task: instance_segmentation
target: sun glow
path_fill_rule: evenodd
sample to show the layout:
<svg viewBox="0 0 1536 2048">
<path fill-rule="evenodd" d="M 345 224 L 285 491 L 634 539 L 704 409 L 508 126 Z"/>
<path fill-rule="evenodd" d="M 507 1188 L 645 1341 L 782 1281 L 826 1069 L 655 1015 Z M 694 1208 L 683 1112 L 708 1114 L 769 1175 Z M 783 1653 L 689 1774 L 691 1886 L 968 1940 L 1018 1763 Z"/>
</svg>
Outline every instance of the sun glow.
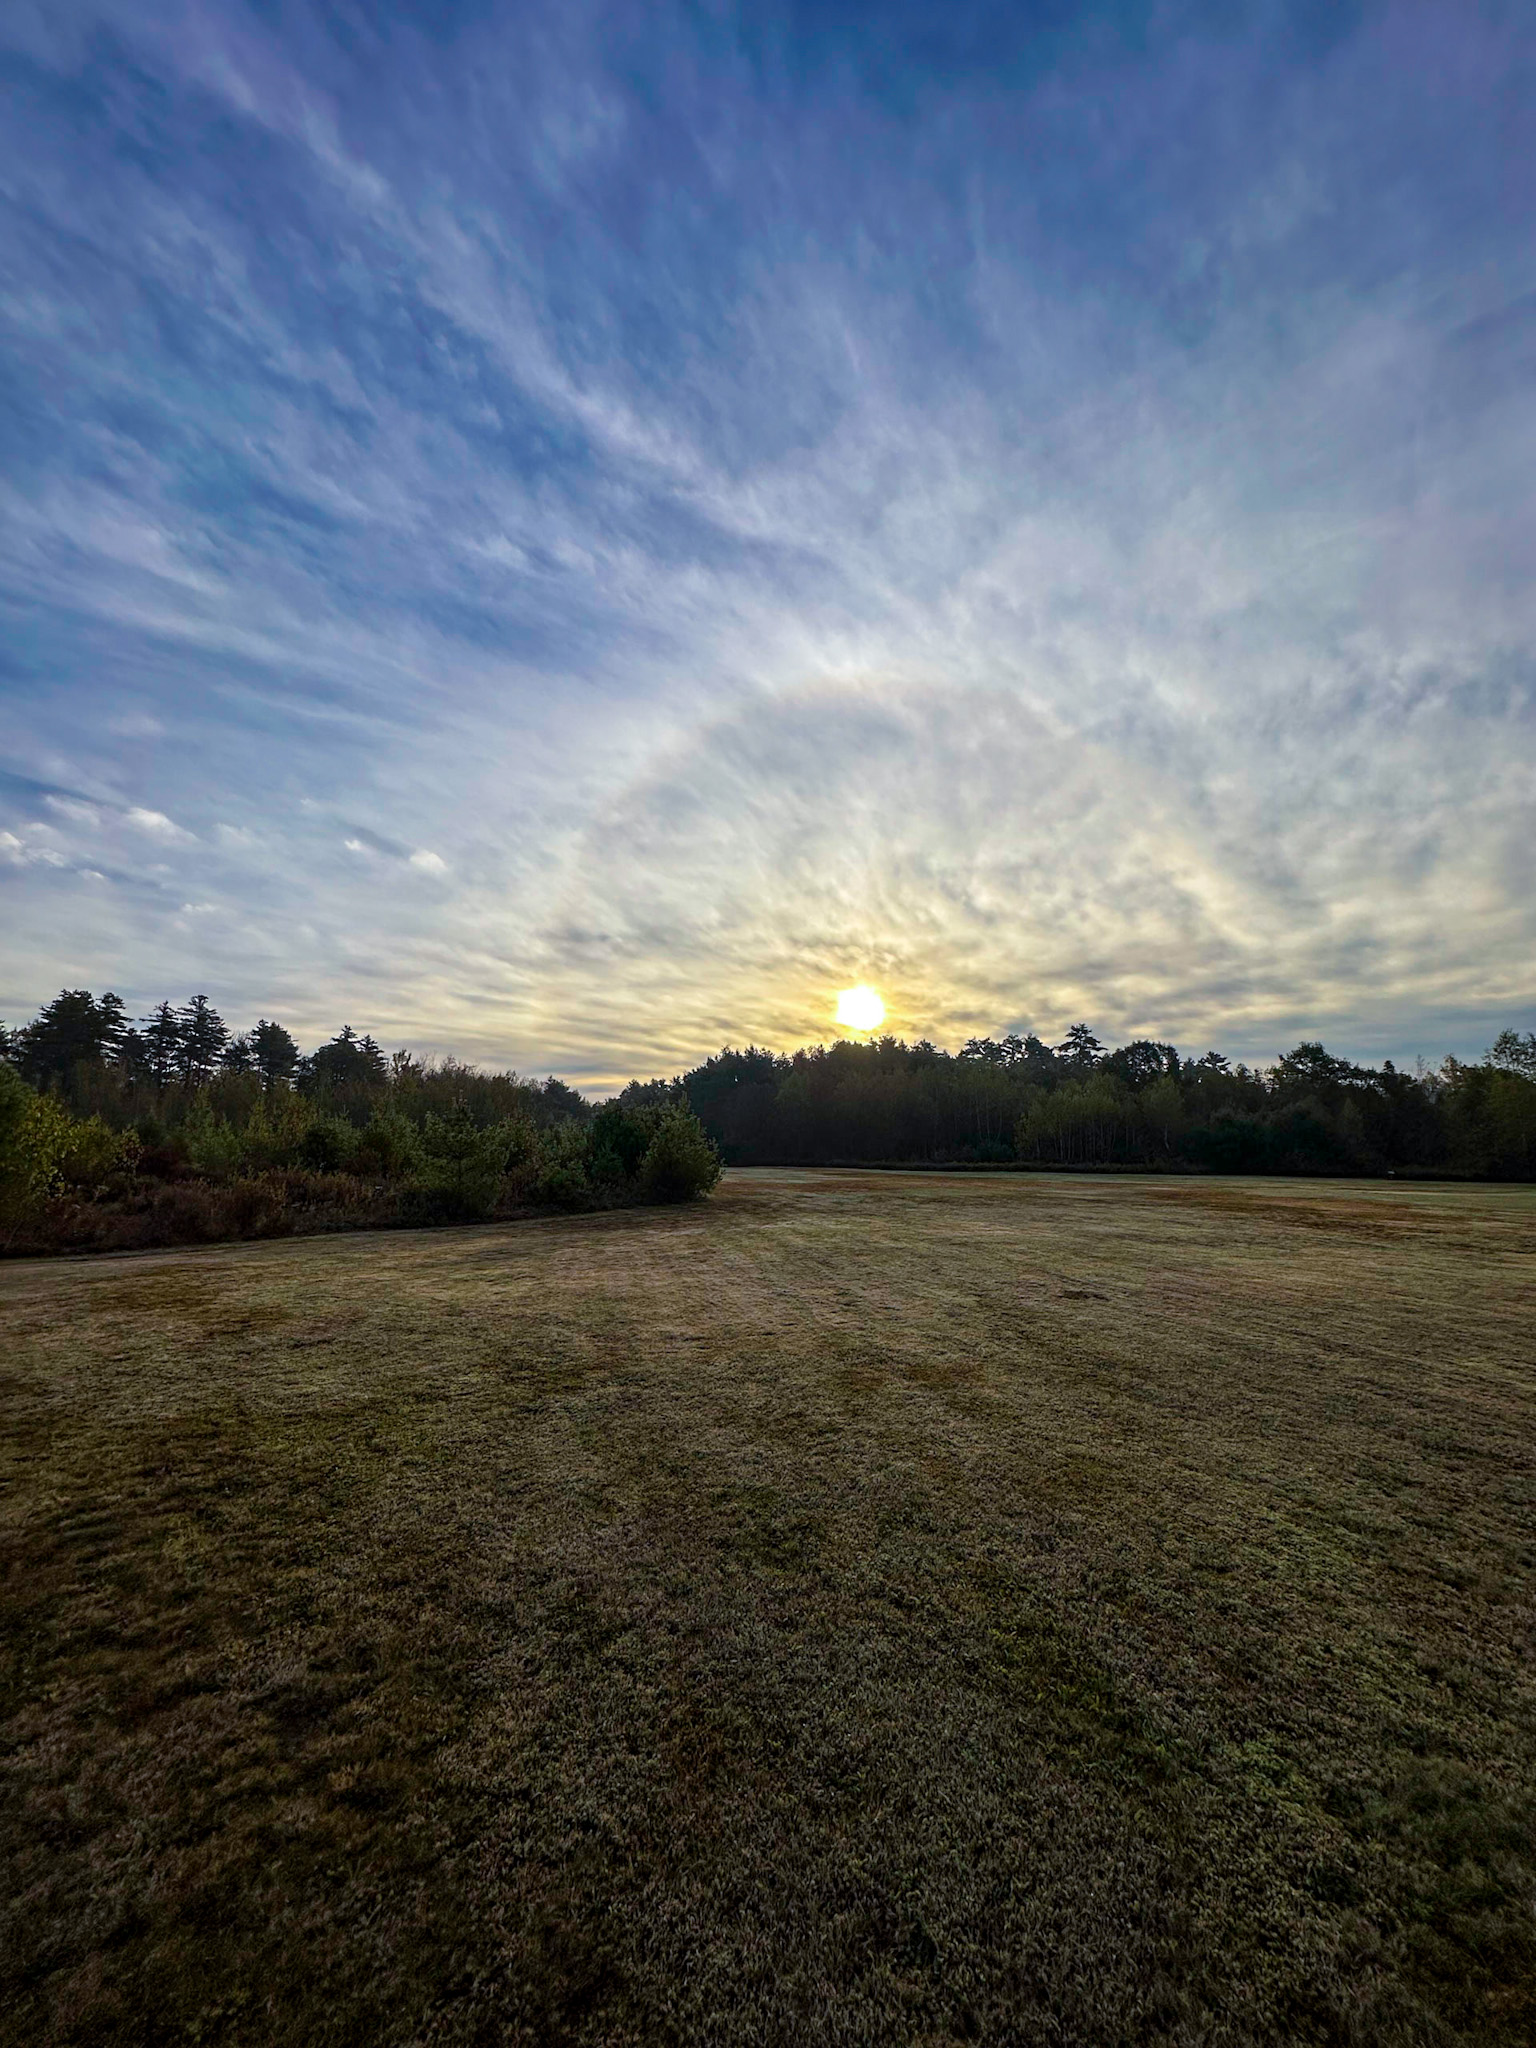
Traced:
<svg viewBox="0 0 1536 2048">
<path fill-rule="evenodd" d="M 841 991 L 837 994 L 835 1015 L 837 1023 L 854 1031 L 873 1032 L 885 1019 L 885 1005 L 877 991 L 864 983 Z"/>
</svg>

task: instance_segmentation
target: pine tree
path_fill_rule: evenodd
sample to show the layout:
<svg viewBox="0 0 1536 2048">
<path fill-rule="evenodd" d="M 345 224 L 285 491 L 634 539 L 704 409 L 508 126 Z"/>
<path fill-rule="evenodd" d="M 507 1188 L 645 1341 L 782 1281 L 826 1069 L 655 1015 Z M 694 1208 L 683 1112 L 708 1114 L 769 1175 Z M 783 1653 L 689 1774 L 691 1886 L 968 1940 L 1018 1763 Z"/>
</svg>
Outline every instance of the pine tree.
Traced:
<svg viewBox="0 0 1536 2048">
<path fill-rule="evenodd" d="M 299 1062 L 299 1050 L 293 1038 L 281 1025 L 263 1018 L 259 1020 L 249 1037 L 256 1070 L 261 1075 L 265 1089 L 270 1092 L 288 1085 Z"/>
<path fill-rule="evenodd" d="M 1084 1073 L 1098 1066 L 1104 1055 L 1104 1047 L 1086 1023 L 1078 1023 L 1070 1028 L 1063 1042 L 1055 1048 L 1056 1055 L 1063 1063 L 1076 1072 Z"/>
<path fill-rule="evenodd" d="M 334 1039 L 316 1050 L 305 1064 L 304 1085 L 319 1092 L 354 1086 L 371 1087 L 382 1084 L 387 1079 L 387 1067 L 383 1053 L 371 1036 L 359 1037 L 349 1023 L 343 1026 Z"/>
<path fill-rule="evenodd" d="M 108 990 L 97 1004 L 101 1050 L 101 1057 L 108 1062 L 117 1061 L 121 1047 L 131 1028 L 128 1021 L 122 998 Z"/>
<path fill-rule="evenodd" d="M 130 1084 L 152 1077 L 149 1048 L 144 1034 L 132 1027 L 126 1027 L 114 1049 L 112 1065 L 121 1080 Z"/>
<path fill-rule="evenodd" d="M 211 1079 L 230 1034 L 222 1019 L 203 994 L 197 994 L 179 1012 L 181 1036 L 181 1073 L 183 1081 L 190 1087 L 202 1087 Z"/>
<path fill-rule="evenodd" d="M 121 1005 L 111 998 L 118 1011 L 104 1013 L 88 989 L 64 990 L 44 1007 L 36 1019 L 15 1035 L 19 1062 L 25 1077 L 40 1087 L 66 1083 L 78 1065 L 102 1063 L 109 1032 L 114 1028 Z"/>
<path fill-rule="evenodd" d="M 236 1075 L 244 1075 L 254 1071 L 256 1064 L 250 1034 L 246 1033 L 229 1039 L 220 1056 L 219 1065 L 221 1072 Z"/>
<path fill-rule="evenodd" d="M 181 1023 L 177 1012 L 167 1001 L 163 1001 L 152 1014 L 142 1020 L 145 1027 L 143 1035 L 149 1075 L 157 1089 L 163 1089 L 178 1073 L 181 1056 Z"/>
</svg>

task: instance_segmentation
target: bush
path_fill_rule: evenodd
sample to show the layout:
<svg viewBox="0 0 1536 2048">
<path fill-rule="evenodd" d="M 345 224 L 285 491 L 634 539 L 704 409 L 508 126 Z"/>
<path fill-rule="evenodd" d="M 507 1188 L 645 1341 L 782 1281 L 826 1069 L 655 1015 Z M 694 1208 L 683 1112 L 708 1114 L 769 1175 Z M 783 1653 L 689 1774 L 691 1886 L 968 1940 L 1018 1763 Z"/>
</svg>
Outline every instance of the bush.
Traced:
<svg viewBox="0 0 1536 2048">
<path fill-rule="evenodd" d="M 227 1214 L 233 1233 L 244 1238 L 270 1237 L 290 1233 L 293 1227 L 293 1213 L 288 1189 L 282 1175 L 271 1173 L 239 1179 L 229 1190 Z"/>
<path fill-rule="evenodd" d="M 356 1137 L 352 1126 L 339 1118 L 322 1115 L 314 1118 L 298 1139 L 295 1154 L 298 1163 L 313 1172 L 334 1173 L 342 1168 L 354 1148 Z"/>
<path fill-rule="evenodd" d="M 60 1182 L 73 1123 L 66 1111 L 50 1096 L 39 1096 L 8 1066 L 0 1065 L 0 1227 L 12 1229 L 37 1211 Z"/>
<path fill-rule="evenodd" d="M 689 1109 L 671 1105 L 657 1113 L 655 1129 L 640 1167 L 639 1184 L 645 1199 L 655 1202 L 679 1202 L 707 1195 L 721 1177 L 721 1161 L 701 1122 Z"/>
<path fill-rule="evenodd" d="M 1003 1139 L 983 1137 L 971 1144 L 959 1148 L 959 1155 L 962 1160 L 973 1163 L 990 1164 L 1012 1163 L 1016 1156 L 1015 1148 Z"/>
<path fill-rule="evenodd" d="M 590 1151 L 594 1178 L 606 1182 L 636 1179 L 656 1130 L 657 1113 L 650 1107 L 625 1107 L 614 1101 L 600 1111 L 590 1126 Z"/>
<path fill-rule="evenodd" d="M 721 1172 L 715 1150 L 686 1103 L 610 1105 L 590 1126 L 571 1117 L 539 1128 L 519 1104 L 500 1121 L 482 1126 L 470 1101 L 424 1116 L 420 1129 L 396 1108 L 378 1109 L 361 1129 L 294 1096 L 255 1102 L 242 1127 L 216 1111 L 211 1090 L 194 1099 L 174 1131 L 152 1117 L 119 1133 L 98 1116 L 73 1118 L 55 1097 L 35 1093 L 13 1070 L 0 1066 L 0 1248 L 13 1253 L 199 1243 L 309 1231 L 479 1220 L 531 1203 L 577 1211 L 627 1201 L 678 1202 L 709 1191 Z"/>
<path fill-rule="evenodd" d="M 136 1132 L 116 1132 L 98 1115 L 72 1124 L 59 1161 L 59 1175 L 66 1185 L 94 1192 L 103 1189 L 117 1176 L 134 1172 L 141 1149 Z"/>
<path fill-rule="evenodd" d="M 275 1092 L 257 1104 L 242 1131 L 245 1170 L 249 1172 L 288 1168 L 298 1163 L 299 1147 L 312 1118 L 308 1103 L 295 1093 Z"/>
<path fill-rule="evenodd" d="M 191 1110 L 177 1134 L 189 1164 L 200 1174 L 222 1180 L 232 1178 L 241 1171 L 245 1157 L 245 1148 L 242 1135 L 227 1122 L 216 1116 L 206 1102 L 199 1101 Z"/>
<path fill-rule="evenodd" d="M 353 1140 L 350 1165 L 355 1173 L 387 1179 L 398 1179 L 407 1176 L 419 1166 L 423 1153 L 420 1135 L 411 1123 L 396 1111 L 375 1111 L 368 1124 Z"/>
<path fill-rule="evenodd" d="M 420 1137 L 422 1160 L 417 1176 L 418 1187 L 444 1218 L 451 1220 L 480 1220 L 490 1215 L 497 1204 L 514 1136 L 504 1123 L 481 1130 L 463 1105 L 457 1105 L 445 1115 L 427 1114 Z"/>
<path fill-rule="evenodd" d="M 561 1207 L 576 1208 L 588 1205 L 592 1199 L 592 1152 L 587 1129 L 572 1122 L 552 1126 L 541 1133 L 538 1152 L 534 1165 L 533 1196 L 535 1200 Z"/>
</svg>

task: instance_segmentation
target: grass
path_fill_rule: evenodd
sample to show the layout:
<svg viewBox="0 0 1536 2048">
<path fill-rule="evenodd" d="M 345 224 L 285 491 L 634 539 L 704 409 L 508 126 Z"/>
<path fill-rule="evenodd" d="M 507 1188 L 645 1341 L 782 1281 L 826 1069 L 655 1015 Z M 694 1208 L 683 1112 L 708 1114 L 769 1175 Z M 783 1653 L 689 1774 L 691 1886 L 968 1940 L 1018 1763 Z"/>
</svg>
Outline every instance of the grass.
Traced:
<svg viewBox="0 0 1536 2048">
<path fill-rule="evenodd" d="M 1292 2042 L 1526 2044 L 1536 2033 L 1536 1675 L 1531 1661 L 1536 1190 L 753 1171 L 732 1174 L 709 1205 L 470 1229 L 282 1242 L 0 1269 L 4 1429 L 0 2039 L 13 2043 Z"/>
</svg>

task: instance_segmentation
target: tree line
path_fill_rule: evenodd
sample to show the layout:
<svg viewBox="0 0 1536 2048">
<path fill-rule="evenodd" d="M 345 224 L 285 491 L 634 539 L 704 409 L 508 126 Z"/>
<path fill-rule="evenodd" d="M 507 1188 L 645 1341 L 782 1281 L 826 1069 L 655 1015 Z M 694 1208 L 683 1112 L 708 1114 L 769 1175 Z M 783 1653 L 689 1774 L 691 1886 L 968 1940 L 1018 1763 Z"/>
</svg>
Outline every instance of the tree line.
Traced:
<svg viewBox="0 0 1536 2048">
<path fill-rule="evenodd" d="M 0 1032 L 0 1242 L 13 1248 L 132 1243 L 515 1213 L 524 1208 L 687 1198 L 712 1187 L 721 1165 L 871 1163 L 1536 1179 L 1536 1034 L 1504 1030 L 1482 1060 L 1404 1071 L 1358 1065 L 1305 1041 L 1265 1069 L 1143 1038 L 1110 1048 L 1084 1023 L 1053 1045 L 1032 1034 L 970 1039 L 958 1053 L 893 1037 L 806 1047 L 789 1054 L 729 1047 L 675 1078 L 634 1082 L 601 1104 L 552 1076 L 541 1080 L 393 1051 L 349 1025 L 306 1053 L 283 1025 L 265 1016 L 235 1032 L 203 993 L 132 1020 L 117 995 L 65 989 L 25 1026 Z"/>
<path fill-rule="evenodd" d="M 1052 1045 L 1033 1035 L 970 1039 L 958 1054 L 893 1038 L 811 1047 L 786 1055 L 754 1047 L 725 1050 L 674 1081 L 631 1084 L 619 1101 L 685 1100 L 729 1163 L 943 1163 L 1306 1174 L 1381 1174 L 1536 1179 L 1536 1035 L 1505 1030 L 1481 1062 L 1446 1061 L 1413 1073 L 1352 1063 L 1311 1040 L 1262 1070 L 1210 1051 L 1191 1059 L 1166 1042 L 1141 1039 L 1110 1048 L 1084 1023 Z"/>
<path fill-rule="evenodd" d="M 518 1112 L 540 1126 L 592 1116 L 594 1105 L 554 1076 L 538 1084 L 512 1073 L 486 1075 L 453 1059 L 423 1063 L 403 1048 L 387 1056 L 372 1035 L 345 1025 L 328 1041 L 305 1055 L 285 1026 L 263 1017 L 243 1032 L 234 1033 L 204 993 L 178 1006 L 164 1000 L 145 1018 L 130 1020 L 120 996 L 63 990 L 30 1023 L 13 1030 L 0 1025 L 0 1057 L 36 1089 L 57 1096 L 81 1115 L 99 1114 L 116 1127 L 149 1119 L 174 1129 L 201 1103 L 235 1117 L 258 1101 L 292 1091 L 308 1104 L 361 1121 L 385 1098 L 417 1115 L 472 1103 L 477 1123 Z"/>
<path fill-rule="evenodd" d="M 234 1033 L 204 993 L 131 1021 L 119 997 L 65 989 L 28 1024 L 0 1032 L 0 1250 L 111 1248 L 324 1229 L 481 1219 L 543 1208 L 578 1209 L 685 1199 L 708 1193 L 720 1175 L 719 1157 L 683 1097 L 598 1106 L 554 1076 L 538 1082 L 511 1072 L 486 1073 L 453 1059 L 423 1061 L 402 1048 L 387 1056 L 373 1036 L 347 1026 L 306 1054 L 284 1026 L 267 1018 Z"/>
</svg>

